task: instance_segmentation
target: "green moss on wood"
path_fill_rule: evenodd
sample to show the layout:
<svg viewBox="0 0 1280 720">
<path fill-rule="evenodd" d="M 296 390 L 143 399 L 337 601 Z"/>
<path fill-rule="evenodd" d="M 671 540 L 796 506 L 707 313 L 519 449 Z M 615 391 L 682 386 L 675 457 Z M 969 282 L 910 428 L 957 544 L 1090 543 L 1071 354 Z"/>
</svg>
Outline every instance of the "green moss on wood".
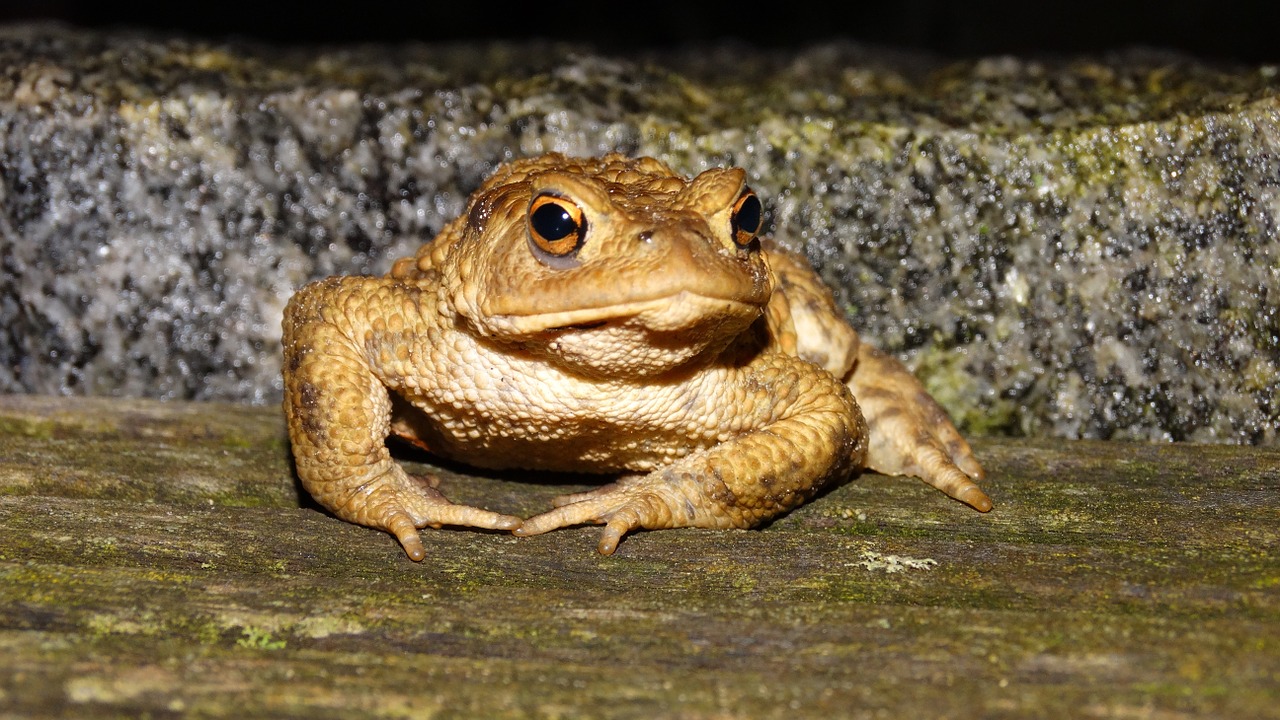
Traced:
<svg viewBox="0 0 1280 720">
<path fill-rule="evenodd" d="M 278 410 L 233 408 L 244 446 L 226 447 L 224 406 L 140 403 L 120 417 L 103 401 L 0 398 L 0 425 L 16 415 L 59 428 L 44 438 L 10 434 L 22 453 L 0 453 L 0 473 L 16 489 L 0 496 L 0 694 L 11 711 L 25 716 L 152 714 L 346 715 L 526 717 L 532 715 L 831 717 L 857 711 L 901 717 L 946 713 L 951 717 L 1117 715 L 1134 710 L 1208 717 L 1273 717 L 1280 667 L 1280 453 L 1258 448 L 1021 440 L 979 440 L 996 509 L 981 516 L 913 480 L 867 474 L 839 486 L 761 530 L 636 532 L 608 559 L 594 552 L 598 527 L 577 528 L 526 539 L 475 531 L 423 531 L 429 560 L 412 564 L 389 535 L 337 521 L 297 499 L 287 457 L 279 452 Z M 545 507 L 555 494 L 582 488 L 583 478 L 472 474 L 463 467 L 433 468 L 414 456 L 411 470 L 439 472 L 446 493 L 458 500 L 526 514 Z M 68 431 L 67 415 L 101 415 L 92 427 Z M 64 446 L 106 450 L 132 460 L 66 452 Z M 67 484 L 32 480 L 37 471 Z"/>
</svg>

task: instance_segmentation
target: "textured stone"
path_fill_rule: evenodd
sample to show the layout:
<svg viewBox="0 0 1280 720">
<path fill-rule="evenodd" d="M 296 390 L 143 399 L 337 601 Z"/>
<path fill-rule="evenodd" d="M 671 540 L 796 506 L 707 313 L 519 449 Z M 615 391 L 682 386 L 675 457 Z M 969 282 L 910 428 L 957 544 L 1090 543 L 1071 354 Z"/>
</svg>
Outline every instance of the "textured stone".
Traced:
<svg viewBox="0 0 1280 720">
<path fill-rule="evenodd" d="M 724 162 L 745 166 L 772 208 L 767 221 L 778 236 L 808 252 L 865 334 L 908 360 L 965 428 L 978 433 L 1279 443 L 1280 313 L 1280 81 L 1275 67 L 1214 67 L 1183 57 L 1150 53 L 1052 61 L 998 58 L 955 64 L 840 44 L 766 55 L 739 46 L 627 58 L 563 46 L 523 44 L 294 49 L 25 27 L 0 30 L 0 255 L 0 391 L 273 401 L 279 396 L 279 315 L 294 287 L 327 274 L 382 272 L 460 211 L 466 196 L 497 163 L 539 152 L 654 154 L 689 173 Z"/>
<path fill-rule="evenodd" d="M 532 538 L 454 529 L 423 530 L 428 559 L 413 564 L 388 534 L 345 523 L 306 505 L 289 467 L 282 415 L 273 408 L 128 399 L 0 396 L 0 705 L 6 718 L 605 718 L 769 719 L 890 718 L 1280 719 L 1280 448 L 988 438 L 975 445 L 988 464 L 994 512 L 975 514 L 915 480 L 866 474 L 841 484 L 761 530 L 681 530 L 630 534 L 613 557 L 595 553 L 599 527 L 567 529 Z M 435 473 L 449 498 L 522 515 L 545 509 L 556 494 L 586 489 L 581 478 L 473 474 L 411 462 L 410 471 Z"/>
</svg>

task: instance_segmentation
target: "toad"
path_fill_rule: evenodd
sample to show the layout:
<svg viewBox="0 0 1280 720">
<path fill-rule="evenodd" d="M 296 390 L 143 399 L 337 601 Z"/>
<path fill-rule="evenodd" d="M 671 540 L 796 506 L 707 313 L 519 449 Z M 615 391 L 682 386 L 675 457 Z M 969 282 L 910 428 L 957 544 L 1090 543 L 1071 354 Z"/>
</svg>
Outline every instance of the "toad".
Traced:
<svg viewBox="0 0 1280 720">
<path fill-rule="evenodd" d="M 861 341 L 805 258 L 760 235 L 764 208 L 740 169 L 711 169 L 688 180 L 655 159 L 615 155 L 585 160 L 553 154 L 503 165 L 475 192 L 464 213 L 413 256 L 399 259 L 386 277 L 332 277 L 304 286 L 283 313 L 284 407 L 299 479 L 316 500 L 339 518 L 393 533 L 413 561 L 426 557 L 420 527 L 469 526 L 532 536 L 570 525 L 603 524 L 597 551 L 612 554 L 625 533 L 639 528 L 749 528 L 798 506 L 827 484 L 863 469 L 914 476 L 981 512 L 993 504 L 976 483 L 984 470 L 942 409 L 899 361 Z M 560 497 L 548 511 L 527 519 L 447 501 L 432 479 L 409 476 L 391 456 L 385 440 L 396 435 L 445 458 L 476 466 L 615 474 L 599 489 Z"/>
</svg>

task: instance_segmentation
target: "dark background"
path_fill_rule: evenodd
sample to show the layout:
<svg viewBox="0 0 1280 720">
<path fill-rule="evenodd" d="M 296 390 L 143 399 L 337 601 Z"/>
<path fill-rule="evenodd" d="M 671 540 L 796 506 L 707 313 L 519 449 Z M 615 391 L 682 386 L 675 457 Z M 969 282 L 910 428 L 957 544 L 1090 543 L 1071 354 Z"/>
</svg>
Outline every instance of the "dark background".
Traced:
<svg viewBox="0 0 1280 720">
<path fill-rule="evenodd" d="M 778 0 L 703 3 L 663 0 L 604 0 L 597 2 L 534 0 L 517 3 L 478 2 L 474 0 L 423 0 L 413 3 L 375 1 L 294 3 L 235 0 L 224 2 L 93 2 L 89 0 L 0 1 L 0 22 L 50 18 L 85 27 L 134 26 L 215 38 L 231 36 L 291 44 L 373 41 L 422 41 L 542 38 L 592 43 L 607 49 L 683 45 L 731 38 L 770 47 L 790 47 L 840 37 L 876 44 L 925 50 L 956 57 L 1011 53 L 1023 55 L 1092 53 L 1139 46 L 1179 50 L 1210 59 L 1268 62 L 1280 61 L 1280 0 L 1138 2 L 1133 0 L 1054 0 L 1050 2 L 995 0 L 888 0 L 865 6 L 857 3 L 815 3 Z"/>
</svg>

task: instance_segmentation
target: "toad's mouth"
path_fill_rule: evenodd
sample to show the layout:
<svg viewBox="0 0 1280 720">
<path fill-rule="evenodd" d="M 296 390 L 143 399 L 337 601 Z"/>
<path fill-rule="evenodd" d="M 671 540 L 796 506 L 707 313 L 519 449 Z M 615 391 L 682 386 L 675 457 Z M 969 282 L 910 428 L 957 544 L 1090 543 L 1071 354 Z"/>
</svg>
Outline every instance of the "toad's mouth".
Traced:
<svg viewBox="0 0 1280 720">
<path fill-rule="evenodd" d="M 548 332 L 555 333 L 573 331 L 587 331 L 599 328 L 608 324 L 609 320 L 598 320 L 600 321 L 587 322 L 564 326 L 548 328 Z"/>
<path fill-rule="evenodd" d="M 702 326 L 724 324 L 738 325 L 738 321 L 752 321 L 763 311 L 763 303 L 707 296 L 686 290 L 672 296 L 600 307 L 589 307 L 522 314 L 507 314 L 490 318 L 491 323 L 507 331 L 522 334 L 585 332 L 620 325 L 636 325 L 651 331 L 668 332 L 680 331 Z"/>
</svg>

